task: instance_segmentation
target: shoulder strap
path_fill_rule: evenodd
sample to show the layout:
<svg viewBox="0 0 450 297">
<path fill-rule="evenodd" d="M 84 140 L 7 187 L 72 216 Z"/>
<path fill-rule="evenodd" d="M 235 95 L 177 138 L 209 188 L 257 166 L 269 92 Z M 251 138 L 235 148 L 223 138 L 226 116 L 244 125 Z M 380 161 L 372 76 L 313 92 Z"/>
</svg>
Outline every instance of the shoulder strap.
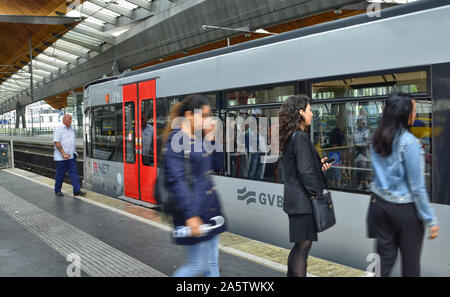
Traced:
<svg viewBox="0 0 450 297">
<path fill-rule="evenodd" d="M 185 178 L 190 188 L 193 189 L 193 180 L 191 167 L 190 160 L 190 155 L 189 153 L 184 151 L 184 164 L 185 174 Z M 165 158 L 165 156 L 166 148 L 163 148 L 161 152 L 162 154 L 162 159 L 164 160 Z M 161 173 L 165 174 L 164 165 L 160 168 L 162 169 Z M 164 161 L 162 163 L 164 164 Z"/>
<path fill-rule="evenodd" d="M 190 159 L 190 155 L 188 152 L 184 152 L 184 160 L 185 174 L 185 178 L 190 188 L 193 189 L 193 180 L 191 168 Z"/>
</svg>

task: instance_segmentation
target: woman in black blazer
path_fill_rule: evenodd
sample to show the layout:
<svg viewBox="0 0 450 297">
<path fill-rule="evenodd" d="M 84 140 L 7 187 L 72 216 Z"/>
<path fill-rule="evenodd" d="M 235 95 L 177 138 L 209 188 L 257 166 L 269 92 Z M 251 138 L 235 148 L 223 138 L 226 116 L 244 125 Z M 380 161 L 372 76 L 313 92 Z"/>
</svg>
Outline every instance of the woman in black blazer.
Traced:
<svg viewBox="0 0 450 297">
<path fill-rule="evenodd" d="M 280 147 L 282 154 L 285 184 L 284 189 L 284 201 L 283 210 L 288 214 L 289 224 L 290 242 L 295 242 L 288 259 L 288 276 L 306 276 L 307 258 L 313 241 L 317 241 L 317 233 L 310 198 L 322 194 L 325 187 L 325 183 L 322 172 L 327 170 L 332 166 L 326 162 L 327 158 L 320 158 L 308 134 L 309 127 L 312 121 L 313 115 L 310 104 L 310 99 L 304 95 L 290 97 L 284 102 L 279 111 L 280 131 Z"/>
</svg>

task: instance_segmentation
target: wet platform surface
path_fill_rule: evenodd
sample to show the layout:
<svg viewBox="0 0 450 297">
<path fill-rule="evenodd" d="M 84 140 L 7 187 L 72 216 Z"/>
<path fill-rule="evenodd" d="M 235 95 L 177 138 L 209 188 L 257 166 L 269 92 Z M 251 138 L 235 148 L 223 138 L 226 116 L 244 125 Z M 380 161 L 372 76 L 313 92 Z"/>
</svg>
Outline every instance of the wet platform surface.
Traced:
<svg viewBox="0 0 450 297">
<path fill-rule="evenodd" d="M 71 197 L 72 187 L 67 184 L 63 184 L 64 197 L 55 197 L 53 189 L 54 180 L 19 169 L 8 169 L 0 171 L 0 255 L 0 276 L 67 276 L 67 267 L 71 263 L 65 260 L 70 253 L 80 255 L 82 276 L 169 276 L 183 263 L 184 255 L 183 248 L 172 243 L 170 237 L 170 228 L 164 217 L 158 212 L 151 209 L 89 191 L 86 197 Z M 226 232 L 220 235 L 220 275 L 227 277 L 282 277 L 286 275 L 286 264 L 289 250 Z M 308 260 L 308 276 L 365 276 L 363 271 L 310 256 Z"/>
</svg>

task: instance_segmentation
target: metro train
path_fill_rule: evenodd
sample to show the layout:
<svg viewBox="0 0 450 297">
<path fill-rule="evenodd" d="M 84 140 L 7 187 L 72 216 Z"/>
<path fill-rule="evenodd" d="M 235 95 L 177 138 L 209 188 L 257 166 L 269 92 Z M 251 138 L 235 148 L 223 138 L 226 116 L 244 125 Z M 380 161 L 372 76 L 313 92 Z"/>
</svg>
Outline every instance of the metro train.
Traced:
<svg viewBox="0 0 450 297">
<path fill-rule="evenodd" d="M 320 154 L 338 158 L 328 174 L 335 206 L 337 225 L 319 235 L 319 241 L 313 244 L 311 255 L 364 270 L 368 267 L 367 256 L 375 250 L 373 240 L 366 237 L 366 217 L 370 194 L 367 187 L 372 175 L 367 144 L 379 121 L 385 100 L 394 91 L 410 92 L 417 102 L 417 120 L 412 130 L 420 140 L 425 150 L 427 184 L 433 206 L 437 213 L 441 229 L 440 236 L 434 241 L 425 240 L 422 256 L 422 274 L 426 276 L 450 276 L 450 270 L 450 217 L 450 186 L 448 149 L 450 145 L 450 36 L 450 6 L 447 1 L 421 1 L 383 10 L 377 18 L 365 14 L 301 29 L 176 60 L 92 82 L 85 86 L 83 109 L 84 113 L 84 179 L 86 189 L 147 206 L 154 205 L 153 188 L 161 158 L 161 133 L 166 123 L 169 108 L 189 94 L 202 93 L 210 99 L 213 114 L 219 118 L 276 117 L 281 103 L 293 94 L 306 94 L 311 97 L 314 117 L 310 135 Z M 290 249 L 287 215 L 282 211 L 283 195 L 283 172 L 279 161 L 261 164 L 261 155 L 246 152 L 224 152 L 224 170 L 214 176 L 231 232 Z M 146 152 L 145 136 L 149 128 L 152 136 L 150 153 Z M 398 262 L 393 275 L 400 275 Z"/>
</svg>

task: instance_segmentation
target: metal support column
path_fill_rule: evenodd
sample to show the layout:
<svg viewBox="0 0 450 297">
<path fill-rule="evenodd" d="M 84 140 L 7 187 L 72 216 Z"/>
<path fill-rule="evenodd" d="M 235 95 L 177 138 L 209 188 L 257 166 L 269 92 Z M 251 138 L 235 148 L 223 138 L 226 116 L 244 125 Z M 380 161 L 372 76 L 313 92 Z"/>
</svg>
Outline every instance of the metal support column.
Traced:
<svg viewBox="0 0 450 297">
<path fill-rule="evenodd" d="M 33 67 L 32 65 L 33 61 L 32 50 L 31 37 L 31 33 L 29 33 L 29 42 L 30 62 L 29 66 L 30 80 L 30 94 L 31 104 L 34 100 L 33 81 Z"/>
</svg>

